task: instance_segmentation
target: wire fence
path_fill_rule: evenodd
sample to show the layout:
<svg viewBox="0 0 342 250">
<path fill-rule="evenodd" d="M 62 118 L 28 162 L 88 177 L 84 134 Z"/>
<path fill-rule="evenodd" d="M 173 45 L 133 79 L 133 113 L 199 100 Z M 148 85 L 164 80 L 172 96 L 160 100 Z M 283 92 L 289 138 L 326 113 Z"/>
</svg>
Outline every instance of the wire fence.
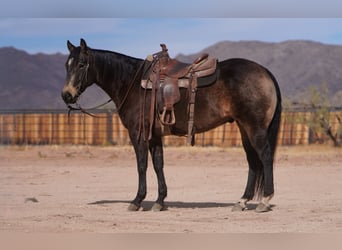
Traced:
<svg viewBox="0 0 342 250">
<path fill-rule="evenodd" d="M 93 117 L 78 113 L 73 113 L 69 118 L 66 110 L 33 110 L 25 111 L 21 110 L 13 111 L 0 111 L 0 144 L 22 145 L 27 144 L 37 145 L 50 144 L 98 145 L 129 145 L 130 143 L 128 132 L 122 124 L 118 115 L 114 110 L 96 110 L 96 117 Z M 279 145 L 304 145 L 316 143 L 330 144 L 331 140 L 322 126 L 314 126 L 313 121 L 318 119 L 314 117 L 318 115 L 314 112 L 299 112 L 287 111 L 282 113 L 282 120 L 279 133 L 278 142 Z M 241 146 L 242 144 L 239 130 L 235 122 L 231 124 L 228 123 L 207 132 L 195 135 L 195 144 L 198 146 Z M 341 122 L 342 112 L 329 112 L 326 116 L 326 120 L 329 125 L 330 129 L 337 138 L 341 141 L 342 135 Z M 163 140 L 165 146 L 175 146 L 186 145 L 186 138 L 175 136 L 165 136 Z"/>
</svg>

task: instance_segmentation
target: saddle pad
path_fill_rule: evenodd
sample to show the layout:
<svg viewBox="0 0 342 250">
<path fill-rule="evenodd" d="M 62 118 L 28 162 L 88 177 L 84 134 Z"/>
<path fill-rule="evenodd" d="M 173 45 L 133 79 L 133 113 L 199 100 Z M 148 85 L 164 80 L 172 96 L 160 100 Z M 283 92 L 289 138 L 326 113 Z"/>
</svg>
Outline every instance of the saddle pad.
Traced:
<svg viewBox="0 0 342 250">
<path fill-rule="evenodd" d="M 208 76 L 202 77 L 197 78 L 197 87 L 201 88 L 202 87 L 206 87 L 211 85 L 215 83 L 217 79 L 219 73 L 219 69 L 216 69 L 214 73 Z M 190 83 L 189 82 L 189 78 L 182 78 L 178 79 L 178 87 L 181 88 L 188 88 Z M 142 79 L 141 82 L 141 87 L 145 89 L 152 89 L 152 83 L 151 81 L 146 79 Z"/>
</svg>

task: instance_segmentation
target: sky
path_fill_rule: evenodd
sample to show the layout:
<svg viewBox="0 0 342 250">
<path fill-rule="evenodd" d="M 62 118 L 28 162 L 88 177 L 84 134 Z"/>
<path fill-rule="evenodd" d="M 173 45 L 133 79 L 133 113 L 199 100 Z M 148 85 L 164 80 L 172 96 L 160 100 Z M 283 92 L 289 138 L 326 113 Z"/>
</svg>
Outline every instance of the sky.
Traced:
<svg viewBox="0 0 342 250">
<path fill-rule="evenodd" d="M 12 46 L 30 53 L 68 53 L 66 43 L 69 39 L 74 45 L 79 45 L 80 38 L 85 38 L 89 47 L 115 51 L 132 56 L 142 58 L 149 54 L 159 51 L 159 43 L 166 43 L 169 49 L 170 55 L 175 55 L 179 53 L 188 54 L 195 53 L 220 41 L 230 41 L 253 40 L 268 42 L 279 42 L 289 40 L 310 40 L 327 44 L 333 44 L 342 45 L 342 18 L 0 18 L 0 47 Z"/>
<path fill-rule="evenodd" d="M 272 0 L 242 0 L 238 1 L 220 0 L 203 1 L 193 0 L 176 0 L 163 2 L 159 0 L 127 0 L 123 1 L 105 0 L 90 1 L 86 0 L 61 0 L 57 1 L 47 0 L 2 0 L 2 7 L 0 11 L 0 47 L 11 46 L 24 50 L 30 53 L 68 53 L 66 46 L 67 39 L 78 46 L 80 38 L 84 38 L 90 47 L 111 50 L 132 56 L 141 58 L 160 50 L 159 43 L 166 43 L 171 56 L 181 53 L 186 54 L 195 53 L 220 41 L 230 41 L 253 40 L 268 42 L 279 42 L 289 40 L 310 40 L 327 44 L 335 44 L 342 45 L 342 2 L 337 0 L 289 0 L 280 2 Z"/>
<path fill-rule="evenodd" d="M 170 1 L 152 0 L 74 0 L 2 0 L 1 5 L 0 16 L 7 17 L 70 17 L 74 18 L 83 17 L 142 17 L 146 18 L 153 17 L 223 17 L 337 17 L 342 15 L 341 8 L 342 4 L 340 0 L 288 0 L 284 1 L 268 0 L 198 0 L 174 0 Z"/>
</svg>

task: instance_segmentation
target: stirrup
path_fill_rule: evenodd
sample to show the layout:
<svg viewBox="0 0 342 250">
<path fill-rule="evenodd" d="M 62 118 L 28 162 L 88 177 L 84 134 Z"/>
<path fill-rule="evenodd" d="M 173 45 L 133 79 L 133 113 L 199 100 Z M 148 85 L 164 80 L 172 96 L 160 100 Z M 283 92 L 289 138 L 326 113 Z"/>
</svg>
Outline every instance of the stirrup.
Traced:
<svg viewBox="0 0 342 250">
<path fill-rule="evenodd" d="M 162 114 L 161 113 L 160 119 L 161 123 L 165 126 L 165 125 L 168 126 L 174 125 L 176 120 L 175 117 L 174 109 L 173 106 L 171 110 L 167 110 L 166 106 L 164 106 Z"/>
</svg>

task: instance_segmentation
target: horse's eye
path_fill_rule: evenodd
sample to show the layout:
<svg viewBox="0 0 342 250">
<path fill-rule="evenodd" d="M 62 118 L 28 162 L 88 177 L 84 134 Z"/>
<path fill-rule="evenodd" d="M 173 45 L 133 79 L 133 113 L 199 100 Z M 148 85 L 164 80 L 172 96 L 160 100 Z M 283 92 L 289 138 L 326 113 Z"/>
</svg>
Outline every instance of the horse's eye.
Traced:
<svg viewBox="0 0 342 250">
<path fill-rule="evenodd" d="M 79 68 L 83 68 L 85 65 L 85 63 L 83 62 L 79 62 L 78 66 L 79 64 Z"/>
</svg>

